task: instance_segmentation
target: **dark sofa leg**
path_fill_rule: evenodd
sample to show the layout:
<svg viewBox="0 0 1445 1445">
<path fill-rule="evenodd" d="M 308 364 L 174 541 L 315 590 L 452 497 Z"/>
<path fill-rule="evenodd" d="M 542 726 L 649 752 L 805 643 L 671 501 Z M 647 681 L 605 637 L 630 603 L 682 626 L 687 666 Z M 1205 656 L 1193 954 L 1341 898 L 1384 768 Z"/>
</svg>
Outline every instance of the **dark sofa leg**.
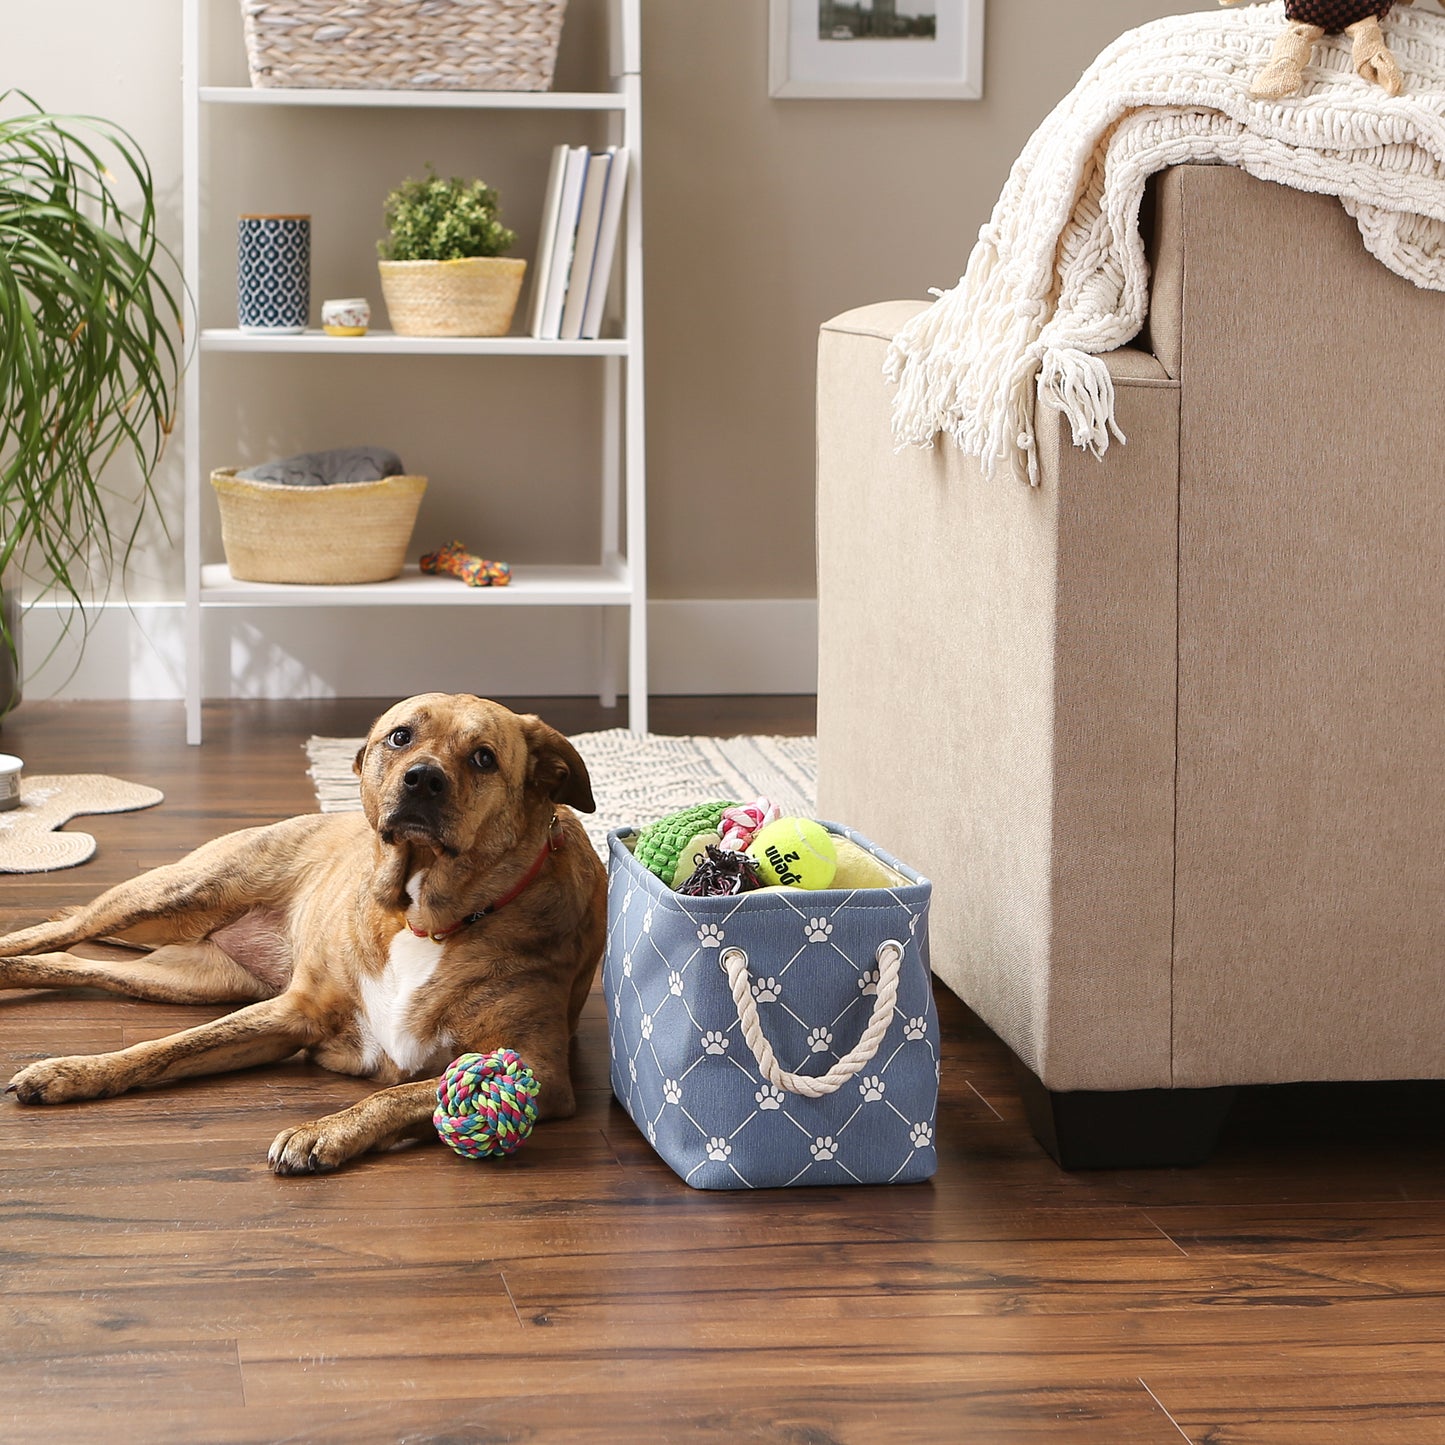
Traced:
<svg viewBox="0 0 1445 1445">
<path fill-rule="evenodd" d="M 1030 1127 L 1047 1152 L 1065 1169 L 1169 1167 L 1201 1164 L 1208 1159 L 1238 1090 L 1231 1088 L 1121 1091 L 1050 1091 L 1024 1065 L 1015 1063 Z"/>
</svg>

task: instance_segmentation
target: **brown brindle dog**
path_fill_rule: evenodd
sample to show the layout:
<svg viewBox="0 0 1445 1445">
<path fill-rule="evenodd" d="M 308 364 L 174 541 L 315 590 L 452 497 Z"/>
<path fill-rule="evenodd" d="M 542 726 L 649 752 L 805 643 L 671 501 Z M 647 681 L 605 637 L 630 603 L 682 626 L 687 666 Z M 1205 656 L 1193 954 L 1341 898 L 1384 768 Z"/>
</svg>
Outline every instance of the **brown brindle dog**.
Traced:
<svg viewBox="0 0 1445 1445">
<path fill-rule="evenodd" d="M 0 988 L 96 987 L 148 1000 L 248 1004 L 212 1023 L 108 1054 L 46 1059 L 19 1071 L 8 1087 L 25 1104 L 111 1097 L 136 1087 L 278 1061 L 301 1051 L 323 1067 L 393 1085 L 336 1114 L 281 1132 L 268 1158 L 278 1175 L 328 1171 L 363 1152 L 430 1135 L 437 1074 L 458 1054 L 513 1048 L 537 1075 L 539 1117 L 565 1117 L 575 1110 L 568 1049 L 601 955 L 606 927 L 606 874 L 571 807 L 594 811 L 588 771 L 570 742 L 539 719 L 469 695 L 427 694 L 399 703 L 378 719 L 356 761 L 364 812 L 306 816 L 222 836 L 180 860 L 113 888 L 70 916 L 0 938 Z M 100 938 L 154 949 L 135 961 L 100 962 L 53 950 Z"/>
</svg>

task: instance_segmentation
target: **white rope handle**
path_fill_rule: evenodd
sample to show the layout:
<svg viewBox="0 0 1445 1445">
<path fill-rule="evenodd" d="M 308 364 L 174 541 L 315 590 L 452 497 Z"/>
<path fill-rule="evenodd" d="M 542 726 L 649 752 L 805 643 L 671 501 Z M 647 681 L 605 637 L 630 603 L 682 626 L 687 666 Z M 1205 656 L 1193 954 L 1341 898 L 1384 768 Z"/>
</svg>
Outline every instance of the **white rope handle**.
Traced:
<svg viewBox="0 0 1445 1445">
<path fill-rule="evenodd" d="M 764 1078 L 783 1090 L 814 1099 L 832 1094 L 873 1059 L 893 1018 L 904 946 L 895 940 L 887 940 L 877 949 L 879 975 L 875 1007 L 858 1045 L 822 1076 L 792 1074 L 781 1068 L 764 1034 L 751 988 L 747 956 L 743 949 L 732 946 L 721 951 L 720 964 L 727 975 L 745 1040 L 756 1060 Z"/>
</svg>

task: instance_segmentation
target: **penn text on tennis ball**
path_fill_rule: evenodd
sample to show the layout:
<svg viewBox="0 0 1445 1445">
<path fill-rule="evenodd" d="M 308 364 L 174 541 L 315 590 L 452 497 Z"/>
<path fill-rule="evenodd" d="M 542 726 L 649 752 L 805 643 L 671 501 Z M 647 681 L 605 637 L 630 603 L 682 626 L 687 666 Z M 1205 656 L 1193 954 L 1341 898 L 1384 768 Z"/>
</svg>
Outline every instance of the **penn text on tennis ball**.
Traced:
<svg viewBox="0 0 1445 1445">
<path fill-rule="evenodd" d="M 786 885 L 810 889 L 825 889 L 832 883 L 836 870 L 836 851 L 827 830 L 814 820 L 798 817 L 782 817 L 765 827 L 755 836 L 748 851 L 753 855 L 765 883 Z"/>
</svg>

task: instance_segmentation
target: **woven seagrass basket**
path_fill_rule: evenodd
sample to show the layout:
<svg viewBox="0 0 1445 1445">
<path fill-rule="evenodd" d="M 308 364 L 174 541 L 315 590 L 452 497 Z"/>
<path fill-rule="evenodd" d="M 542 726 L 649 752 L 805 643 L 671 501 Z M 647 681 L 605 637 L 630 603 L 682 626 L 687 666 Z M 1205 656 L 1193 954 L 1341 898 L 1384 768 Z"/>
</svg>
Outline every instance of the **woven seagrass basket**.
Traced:
<svg viewBox="0 0 1445 1445">
<path fill-rule="evenodd" d="M 245 41 L 253 87 L 302 88 L 540 91 L 550 88 L 567 0 L 242 0 Z"/>
<path fill-rule="evenodd" d="M 480 257 L 446 261 L 378 261 L 382 289 L 393 330 L 401 336 L 489 337 L 506 335 L 511 326 L 527 264 L 525 260 L 501 257 Z"/>
<path fill-rule="evenodd" d="M 317 486 L 291 486 L 236 478 L 234 467 L 212 471 L 211 480 L 220 508 L 223 546 L 232 576 L 241 581 L 299 584 L 339 584 L 375 582 L 395 578 L 401 571 L 427 479 L 419 476 L 392 476 L 376 481 Z"/>
</svg>

